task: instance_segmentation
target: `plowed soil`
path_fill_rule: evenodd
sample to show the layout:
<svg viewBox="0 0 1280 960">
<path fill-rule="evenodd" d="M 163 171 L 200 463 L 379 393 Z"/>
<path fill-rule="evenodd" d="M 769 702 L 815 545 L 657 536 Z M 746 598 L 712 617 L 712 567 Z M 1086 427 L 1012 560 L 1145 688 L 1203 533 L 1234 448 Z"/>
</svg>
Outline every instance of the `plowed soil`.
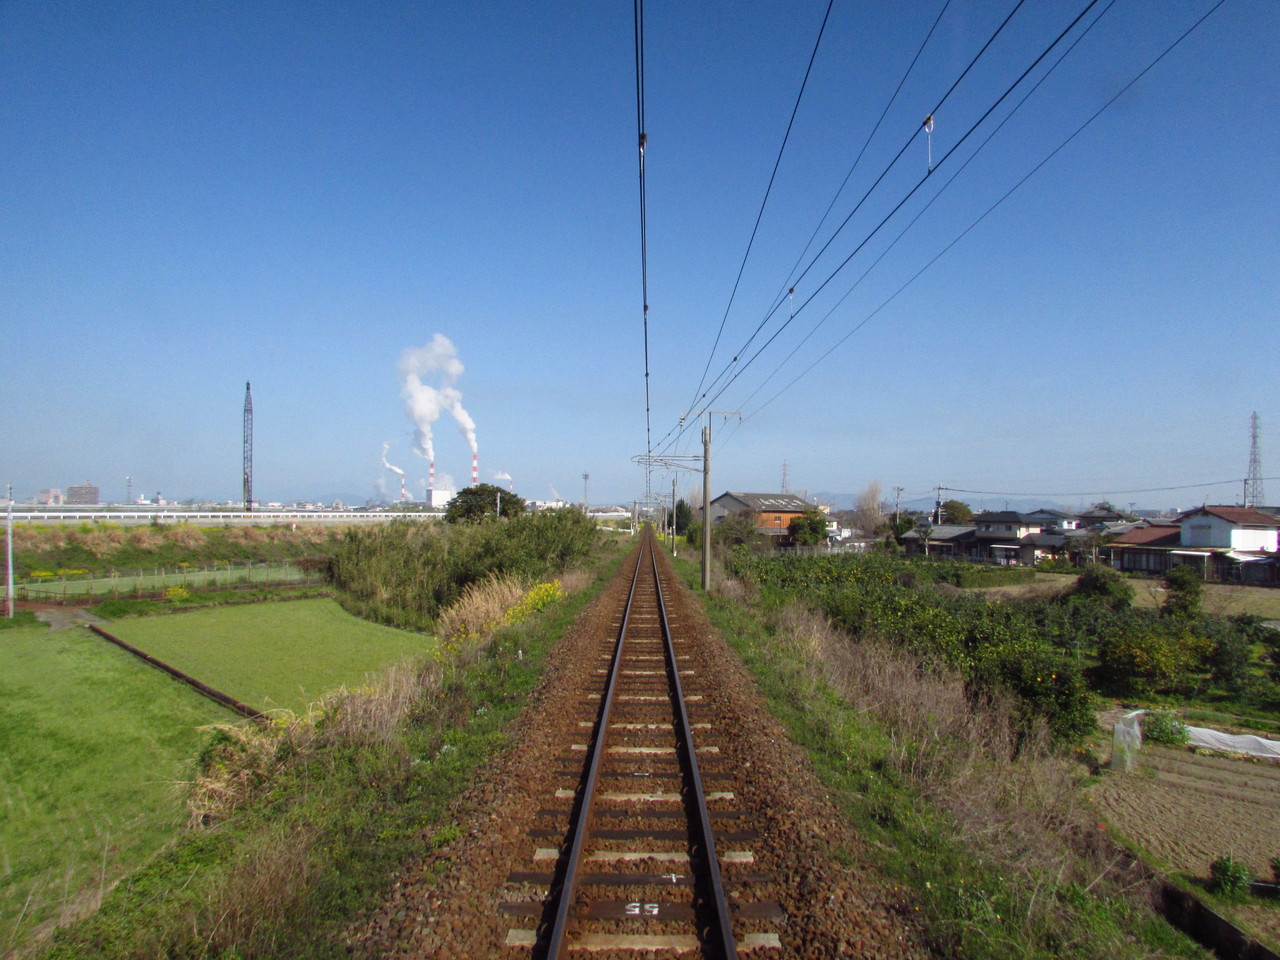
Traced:
<svg viewBox="0 0 1280 960">
<path fill-rule="evenodd" d="M 559 786 L 555 758 L 572 738 L 582 739 L 567 706 L 600 689 L 596 659 L 586 654 L 593 639 L 610 630 L 611 610 L 625 599 L 627 582 L 616 577 L 558 644 L 541 687 L 524 712 L 510 749 L 491 765 L 454 810 L 460 838 L 407 866 L 384 902 L 375 905 L 347 934 L 354 957 L 508 957 L 519 960 L 530 956 L 529 949 L 503 945 L 509 930 L 523 923 L 498 912 L 501 903 L 542 897 L 545 889 L 520 890 L 507 875 L 529 870 L 534 847 L 547 843 L 529 837 L 540 810 Z M 768 896 L 784 908 L 785 918 L 778 928 L 782 946 L 751 953 L 766 958 L 870 957 L 901 958 L 929 956 L 911 919 L 914 907 L 868 867 L 864 844 L 840 817 L 808 763 L 765 708 L 744 668 L 706 621 L 695 599 L 682 587 L 667 600 L 678 636 L 696 636 L 715 650 L 710 678 L 721 706 L 716 723 L 720 748 L 731 753 L 743 786 L 740 803 L 762 827 L 755 848 L 755 868 L 773 877 Z M 649 952 L 644 957 L 677 956 L 672 951 Z"/>
<path fill-rule="evenodd" d="M 1271 878 L 1270 858 L 1280 856 L 1280 765 L 1196 754 L 1189 750 L 1165 747 L 1147 742 L 1141 750 L 1138 768 L 1131 774 L 1113 773 L 1091 791 L 1090 797 L 1103 820 L 1111 824 L 1177 872 L 1207 879 L 1211 862 L 1226 853 L 1247 863 L 1258 878 Z M 1244 907 L 1238 915 L 1256 933 L 1273 943 L 1280 942 L 1280 908 Z"/>
</svg>

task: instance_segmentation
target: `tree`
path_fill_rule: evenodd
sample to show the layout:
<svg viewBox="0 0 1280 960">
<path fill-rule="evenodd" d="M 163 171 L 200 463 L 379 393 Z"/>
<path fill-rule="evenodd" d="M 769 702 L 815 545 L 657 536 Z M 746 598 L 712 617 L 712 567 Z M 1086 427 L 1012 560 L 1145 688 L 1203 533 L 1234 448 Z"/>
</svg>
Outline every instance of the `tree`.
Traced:
<svg viewBox="0 0 1280 960">
<path fill-rule="evenodd" d="M 866 537 L 877 538 L 885 530 L 887 523 L 881 497 L 881 488 L 878 482 L 873 481 L 856 499 L 853 518 L 855 527 Z"/>
<path fill-rule="evenodd" d="M 525 503 L 521 498 L 492 484 L 480 484 L 460 490 L 445 507 L 445 521 L 452 524 L 479 523 L 499 516 L 507 518 L 517 517 L 525 513 Z"/>
<path fill-rule="evenodd" d="M 963 525 L 972 524 L 974 515 L 970 506 L 963 502 L 953 499 L 948 499 L 941 504 L 942 524 Z"/>
<path fill-rule="evenodd" d="M 798 543 L 802 545 L 814 545 L 824 541 L 827 534 L 827 520 L 821 512 L 815 509 L 807 511 L 791 520 L 788 529 L 790 536 Z"/>
<path fill-rule="evenodd" d="M 689 504 L 681 497 L 677 502 L 675 508 L 675 526 L 677 535 L 684 535 L 688 530 L 693 521 L 693 511 Z"/>
<path fill-rule="evenodd" d="M 1179 564 L 1166 572 L 1164 578 L 1167 594 L 1161 610 L 1167 615 L 1183 619 L 1193 619 L 1200 614 L 1203 580 L 1194 568 L 1185 564 Z"/>
<path fill-rule="evenodd" d="M 1100 564 L 1090 564 L 1078 578 L 1071 597 L 1099 601 L 1113 610 L 1121 610 L 1129 607 L 1133 599 L 1135 591 L 1131 583 L 1113 568 Z"/>
</svg>

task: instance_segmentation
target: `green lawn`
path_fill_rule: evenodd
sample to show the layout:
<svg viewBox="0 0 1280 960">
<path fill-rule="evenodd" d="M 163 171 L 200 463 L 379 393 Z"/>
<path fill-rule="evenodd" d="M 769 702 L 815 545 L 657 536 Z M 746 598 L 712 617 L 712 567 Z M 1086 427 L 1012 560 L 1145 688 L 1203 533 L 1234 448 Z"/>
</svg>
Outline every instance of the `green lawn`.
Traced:
<svg viewBox="0 0 1280 960">
<path fill-rule="evenodd" d="M 434 638 L 378 625 L 352 617 L 331 599 L 311 599 L 209 608 L 162 616 L 114 621 L 107 629 L 114 635 L 248 705 L 262 709 L 285 708 L 300 712 L 339 686 L 355 687 L 363 682 L 366 675 L 388 665 L 435 649 Z"/>
<path fill-rule="evenodd" d="M 80 906 L 91 907 L 104 889 L 151 856 L 186 818 L 179 782 L 191 775 L 190 763 L 204 739 L 199 726 L 236 719 L 230 712 L 86 631 L 27 627 L 0 633 L 0 955 L 29 938 L 36 930 Z"/>
</svg>

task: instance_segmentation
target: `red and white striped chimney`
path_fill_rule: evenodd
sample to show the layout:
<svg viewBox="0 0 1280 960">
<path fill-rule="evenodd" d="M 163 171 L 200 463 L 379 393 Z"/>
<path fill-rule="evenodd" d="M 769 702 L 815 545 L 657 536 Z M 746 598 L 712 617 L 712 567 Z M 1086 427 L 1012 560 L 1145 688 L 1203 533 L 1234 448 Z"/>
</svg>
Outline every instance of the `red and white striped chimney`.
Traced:
<svg viewBox="0 0 1280 960">
<path fill-rule="evenodd" d="M 435 464 L 433 459 L 429 461 L 429 468 L 428 491 L 434 491 Z"/>
<path fill-rule="evenodd" d="M 400 497 L 401 501 L 406 501 L 407 499 L 405 475 L 404 475 L 403 471 L 400 476 L 400 484 L 401 488 Z"/>
<path fill-rule="evenodd" d="M 473 453 L 472 485 L 474 486 L 478 484 L 478 453 Z"/>
</svg>

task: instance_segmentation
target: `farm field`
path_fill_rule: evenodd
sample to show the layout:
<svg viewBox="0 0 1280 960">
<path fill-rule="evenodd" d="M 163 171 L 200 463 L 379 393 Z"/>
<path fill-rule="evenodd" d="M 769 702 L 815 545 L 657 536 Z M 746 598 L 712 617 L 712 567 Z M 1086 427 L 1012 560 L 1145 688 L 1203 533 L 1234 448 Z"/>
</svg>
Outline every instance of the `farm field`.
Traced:
<svg viewBox="0 0 1280 960">
<path fill-rule="evenodd" d="M 309 579 L 310 575 L 297 566 L 287 563 L 277 563 L 208 568 L 162 568 L 152 572 L 110 576 L 39 580 L 17 584 L 14 590 L 19 601 L 63 600 L 93 597 L 126 596 L 157 593 L 169 587 L 180 586 L 190 590 L 213 590 L 240 584 L 271 584 L 296 583 Z"/>
<path fill-rule="evenodd" d="M 1132 774 L 1111 773 L 1088 796 L 1102 818 L 1177 873 L 1207 880 L 1211 861 L 1226 853 L 1246 862 L 1258 878 L 1270 878 L 1269 858 L 1280 856 L 1280 766 L 1195 754 L 1188 750 L 1146 743 L 1141 752 L 1140 766 Z M 1268 906 L 1256 904 L 1236 908 L 1234 912 L 1251 931 L 1267 940 L 1273 948 L 1280 946 L 1280 901 Z"/>
<path fill-rule="evenodd" d="M 210 608 L 162 616 L 114 621 L 107 628 L 112 634 L 250 706 L 265 710 L 282 708 L 301 713 L 327 693 L 341 686 L 358 687 L 368 674 L 396 662 L 435 650 L 435 638 L 374 624 L 349 615 L 332 599 L 308 599 Z"/>
<path fill-rule="evenodd" d="M 1280 589 L 1229 584 L 1210 583 L 1204 585 L 1203 609 L 1205 613 L 1220 616 L 1231 616 L 1239 614 L 1253 614 L 1269 619 L 1280 620 Z M 1038 595 L 1066 590 L 1076 582 L 1077 575 L 1037 572 L 1034 583 L 978 589 L 974 591 L 993 596 L 1015 596 Z M 1161 580 L 1133 579 L 1128 581 L 1134 586 L 1133 604 L 1137 607 L 1159 608 L 1164 600 L 1165 594 Z"/>
<path fill-rule="evenodd" d="M 190 765 L 203 740 L 202 725 L 236 719 L 230 712 L 83 629 L 51 631 L 41 626 L 0 633 L 0 953 L 4 954 L 45 926 L 93 908 L 105 890 L 160 849 L 186 817 L 179 784 L 191 775 Z"/>
</svg>

